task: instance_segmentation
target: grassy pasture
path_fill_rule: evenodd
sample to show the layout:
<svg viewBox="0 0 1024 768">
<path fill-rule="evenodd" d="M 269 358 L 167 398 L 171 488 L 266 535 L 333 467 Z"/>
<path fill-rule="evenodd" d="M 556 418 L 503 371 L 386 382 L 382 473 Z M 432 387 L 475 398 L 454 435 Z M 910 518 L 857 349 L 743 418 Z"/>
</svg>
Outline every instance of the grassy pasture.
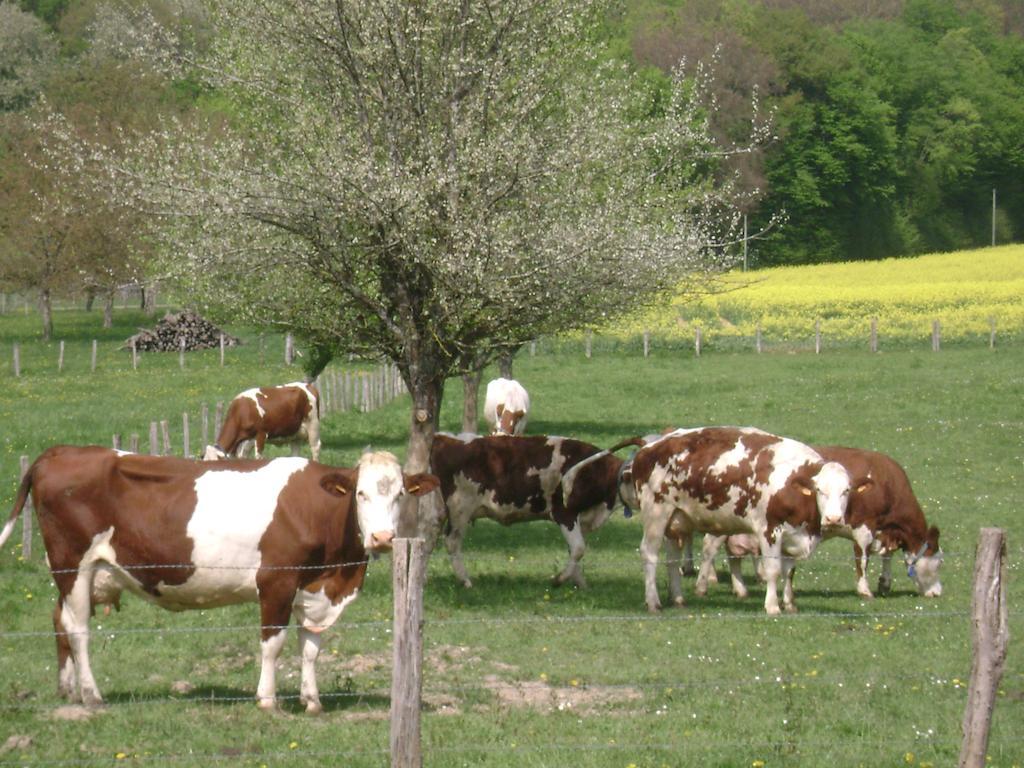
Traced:
<svg viewBox="0 0 1024 768">
<path fill-rule="evenodd" d="M 747 602 L 732 599 L 725 581 L 700 600 L 686 584 L 689 606 L 650 617 L 644 610 L 639 556 L 640 522 L 618 515 L 589 540 L 585 564 L 589 590 L 549 587 L 566 554 L 555 526 L 538 523 L 507 528 L 480 521 L 467 538 L 464 557 L 475 585 L 471 591 L 457 586 L 442 550 L 432 556 L 426 599 L 423 747 L 427 766 L 864 766 L 942 766 L 956 763 L 970 661 L 969 602 L 974 550 L 979 526 L 1004 526 L 1010 542 L 1011 649 L 995 715 L 989 766 L 1024 766 L 1024 667 L 1017 593 L 1023 551 L 1018 503 L 1024 466 L 1024 349 L 1017 345 L 910 351 L 830 351 L 826 354 L 693 354 L 656 349 L 649 359 L 630 349 L 586 359 L 579 348 L 550 352 L 519 356 L 515 369 L 534 401 L 529 432 L 572 435 L 603 445 L 670 425 L 751 424 L 811 442 L 845 443 L 887 451 L 904 463 L 929 518 L 942 529 L 944 595 L 935 601 L 917 597 L 897 564 L 895 594 L 868 602 L 856 596 L 849 544 L 829 541 L 797 572 L 798 615 L 768 619 L 756 583 Z M 318 672 L 326 713 L 317 719 L 300 714 L 295 643 L 287 644 L 279 675 L 283 712 L 266 716 L 252 702 L 258 674 L 258 619 L 254 605 L 171 615 L 128 596 L 121 612 L 93 619 L 92 662 L 109 708 L 84 720 L 58 706 L 50 618 L 54 594 L 37 539 L 31 561 L 20 559 L 20 530 L 0 557 L 0 765 L 282 766 L 320 764 L 387 766 L 391 607 L 388 559 L 371 564 L 365 592 L 326 636 Z M 277 383 L 302 375 L 282 365 L 281 340 L 268 337 L 262 362 L 253 332 L 230 328 L 247 341 L 220 367 L 217 351 L 190 354 L 183 372 L 176 354 L 144 356 L 137 372 L 116 345 L 148 320 L 131 311 L 118 315 L 118 328 L 100 336 L 98 315 L 58 314 L 57 338 L 68 338 L 64 373 L 56 374 L 56 346 L 32 341 L 34 317 L 0 317 L 2 474 L 0 509 L 5 517 L 16 487 L 18 457 L 60 442 L 109 444 L 112 432 L 145 434 L 150 420 L 179 418 L 256 383 Z M 367 443 L 404 453 L 409 403 L 403 398 L 372 414 L 332 414 L 323 425 L 324 461 L 349 465 Z M 461 388 L 453 381 L 441 415 L 444 429 L 459 428 Z M 10 343 L 22 341 L 23 378 L 10 376 Z M 100 366 L 89 373 L 89 344 L 101 338 Z"/>
</svg>

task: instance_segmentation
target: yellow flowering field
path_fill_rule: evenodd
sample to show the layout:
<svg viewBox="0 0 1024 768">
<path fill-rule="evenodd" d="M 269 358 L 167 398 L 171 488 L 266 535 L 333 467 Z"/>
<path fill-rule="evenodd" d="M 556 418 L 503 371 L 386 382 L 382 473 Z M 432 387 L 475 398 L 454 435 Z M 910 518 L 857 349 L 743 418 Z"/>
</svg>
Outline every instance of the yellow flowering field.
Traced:
<svg viewBox="0 0 1024 768">
<path fill-rule="evenodd" d="M 876 318 L 879 337 L 886 340 L 913 341 L 930 339 L 933 320 L 940 321 L 943 340 L 987 339 L 994 320 L 998 338 L 1021 336 L 1024 331 L 1024 245 L 1008 246 L 869 262 L 853 262 L 732 272 L 724 277 L 724 291 L 696 300 L 676 299 L 666 305 L 646 311 L 599 331 L 603 337 L 634 338 L 646 331 L 665 340 L 692 341 L 697 327 L 708 342 L 753 338 L 759 324 L 764 339 L 791 341 L 813 339 L 815 323 L 819 321 L 822 337 L 830 341 L 862 341 L 868 337 L 872 318 Z"/>
</svg>

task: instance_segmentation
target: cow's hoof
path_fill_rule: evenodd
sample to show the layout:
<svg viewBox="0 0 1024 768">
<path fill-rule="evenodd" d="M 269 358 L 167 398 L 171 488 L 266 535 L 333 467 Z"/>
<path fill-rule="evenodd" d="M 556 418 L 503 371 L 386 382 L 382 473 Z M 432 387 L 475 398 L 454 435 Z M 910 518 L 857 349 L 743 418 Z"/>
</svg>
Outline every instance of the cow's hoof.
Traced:
<svg viewBox="0 0 1024 768">
<path fill-rule="evenodd" d="M 470 579 L 466 579 L 462 581 L 462 586 L 465 588 L 472 588 L 473 585 Z"/>
<path fill-rule="evenodd" d="M 773 606 L 775 607 L 766 608 L 766 614 L 770 616 L 777 616 L 781 614 L 781 609 L 777 606 Z"/>
<path fill-rule="evenodd" d="M 862 591 L 858 590 L 858 595 L 863 598 L 867 600 L 874 600 L 874 595 L 869 591 Z"/>
<path fill-rule="evenodd" d="M 318 715 L 322 714 L 323 710 L 321 703 L 318 701 L 307 701 L 305 704 L 305 711 L 307 715 Z"/>
<path fill-rule="evenodd" d="M 652 605 L 648 604 L 647 607 L 648 612 L 652 614 L 658 614 L 662 609 L 660 603 Z"/>
<path fill-rule="evenodd" d="M 794 614 L 798 613 L 798 608 L 793 604 L 789 604 L 791 605 L 786 605 L 784 609 L 787 614 Z"/>
<path fill-rule="evenodd" d="M 748 597 L 748 593 L 746 590 L 740 591 L 734 590 L 734 594 L 737 599 L 745 599 Z"/>
<path fill-rule="evenodd" d="M 99 710 L 105 708 L 106 705 L 101 696 L 95 692 L 84 692 L 81 701 L 85 707 L 91 710 Z"/>
<path fill-rule="evenodd" d="M 685 606 L 685 602 L 684 597 L 681 596 L 673 598 L 673 605 L 676 607 L 681 607 Z"/>
<path fill-rule="evenodd" d="M 271 698 L 261 698 L 257 700 L 257 704 L 260 709 L 267 712 L 272 712 L 277 710 L 277 703 L 275 699 Z"/>
<path fill-rule="evenodd" d="M 880 580 L 877 586 L 877 594 L 882 596 L 890 594 L 891 589 L 891 583 L 885 582 Z"/>
</svg>

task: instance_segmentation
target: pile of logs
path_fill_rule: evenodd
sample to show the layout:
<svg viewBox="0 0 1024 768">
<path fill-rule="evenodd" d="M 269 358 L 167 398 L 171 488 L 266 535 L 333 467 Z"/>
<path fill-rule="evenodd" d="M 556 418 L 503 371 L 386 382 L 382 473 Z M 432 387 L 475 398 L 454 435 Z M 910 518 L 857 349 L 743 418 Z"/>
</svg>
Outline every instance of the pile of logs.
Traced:
<svg viewBox="0 0 1024 768">
<path fill-rule="evenodd" d="M 183 340 L 185 351 L 219 347 L 222 335 L 226 346 L 234 346 L 240 343 L 239 339 L 223 332 L 211 323 L 192 311 L 186 310 L 178 313 L 168 313 L 159 321 L 154 329 L 140 329 L 138 333 L 126 340 L 122 348 L 130 348 L 134 345 L 137 351 L 181 351 Z"/>
</svg>

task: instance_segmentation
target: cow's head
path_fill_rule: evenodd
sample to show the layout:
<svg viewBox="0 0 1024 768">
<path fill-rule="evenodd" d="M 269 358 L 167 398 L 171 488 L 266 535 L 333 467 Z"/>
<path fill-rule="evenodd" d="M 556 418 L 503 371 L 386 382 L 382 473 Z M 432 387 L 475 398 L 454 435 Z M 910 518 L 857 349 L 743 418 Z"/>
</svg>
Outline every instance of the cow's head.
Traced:
<svg viewBox="0 0 1024 768">
<path fill-rule="evenodd" d="M 919 593 L 923 596 L 930 597 L 936 597 L 941 596 L 942 588 L 939 576 L 939 571 L 943 558 L 938 542 L 939 534 L 939 529 L 933 525 L 927 532 L 925 540 L 916 552 L 907 552 L 905 556 L 909 577 L 914 581 Z"/>
<path fill-rule="evenodd" d="M 869 478 L 864 478 L 854 482 L 843 465 L 838 462 L 826 462 L 809 480 L 801 482 L 801 494 L 814 496 L 822 527 L 833 527 L 843 525 L 849 500 L 851 493 L 864 493 L 874 482 Z"/>
<path fill-rule="evenodd" d="M 514 435 L 521 434 L 525 427 L 526 411 L 509 409 L 503 404 L 498 404 L 495 409 L 496 417 L 496 421 L 495 426 L 492 432 L 493 435 Z"/>
<path fill-rule="evenodd" d="M 358 462 L 355 495 L 357 518 L 365 549 L 372 552 L 386 551 L 391 548 L 399 520 L 402 497 L 408 494 L 421 496 L 439 487 L 439 478 L 430 474 L 405 475 L 396 457 L 390 452 L 365 452 Z"/>
</svg>

